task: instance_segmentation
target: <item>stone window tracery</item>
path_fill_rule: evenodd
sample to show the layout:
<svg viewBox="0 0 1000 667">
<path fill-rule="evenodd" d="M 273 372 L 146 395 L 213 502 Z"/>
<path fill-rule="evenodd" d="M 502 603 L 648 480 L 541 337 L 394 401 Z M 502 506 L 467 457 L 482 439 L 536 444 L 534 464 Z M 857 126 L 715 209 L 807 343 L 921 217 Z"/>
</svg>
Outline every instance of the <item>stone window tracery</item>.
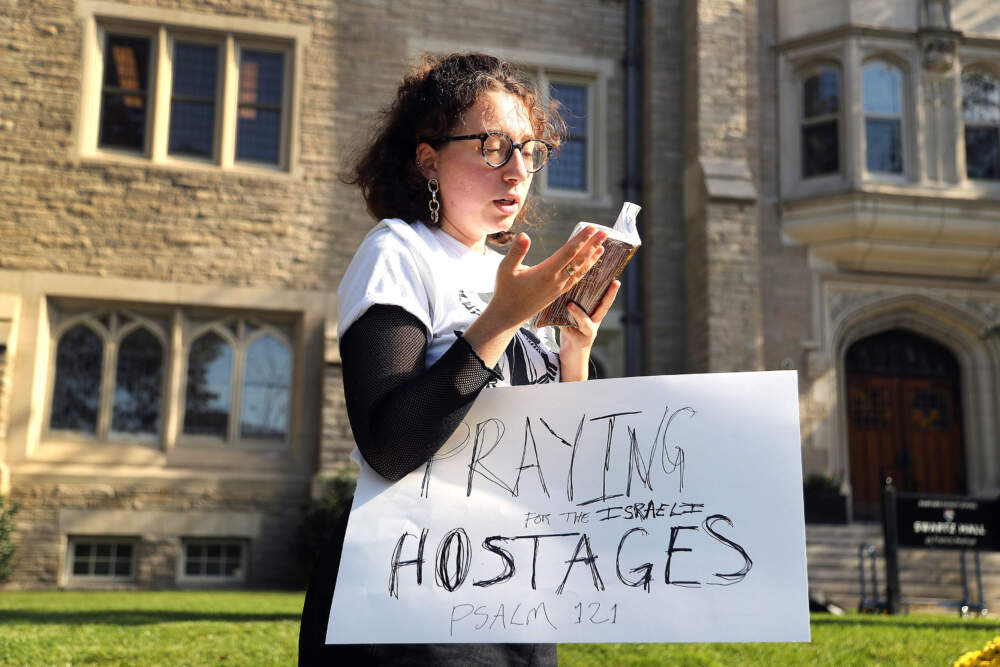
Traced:
<svg viewBox="0 0 1000 667">
<path fill-rule="evenodd" d="M 284 442 L 289 435 L 292 361 L 290 332 L 252 318 L 230 318 L 199 326 L 187 354 L 187 378 L 185 398 L 184 433 L 193 436 L 207 436 L 226 443 L 258 441 Z"/>
<path fill-rule="evenodd" d="M 156 438 L 161 430 L 161 420 L 165 330 L 162 322 L 137 316 L 127 311 L 110 310 L 93 312 L 70 319 L 57 329 L 53 384 L 50 407 L 49 429 L 106 440 L 118 437 Z"/>
<path fill-rule="evenodd" d="M 181 444 L 257 444 L 285 446 L 289 443 L 293 385 L 294 353 L 292 324 L 250 316 L 205 317 L 203 313 L 186 313 L 183 308 L 147 313 L 125 308 L 86 308 L 52 304 L 53 334 L 52 373 L 48 423 L 48 436 L 71 440 L 160 442 L 165 420 L 179 418 Z M 184 401 L 167 401 L 170 349 L 186 349 L 179 391 Z"/>
</svg>

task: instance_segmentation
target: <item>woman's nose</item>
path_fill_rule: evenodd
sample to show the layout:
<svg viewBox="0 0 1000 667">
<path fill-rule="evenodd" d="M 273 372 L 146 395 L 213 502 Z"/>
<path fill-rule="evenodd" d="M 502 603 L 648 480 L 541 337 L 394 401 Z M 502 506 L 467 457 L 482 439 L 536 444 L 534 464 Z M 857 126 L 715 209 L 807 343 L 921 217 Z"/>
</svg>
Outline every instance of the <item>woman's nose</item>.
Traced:
<svg viewBox="0 0 1000 667">
<path fill-rule="evenodd" d="M 506 165 L 504 165 L 506 170 L 504 176 L 506 180 L 510 180 L 515 182 L 519 182 L 525 180 L 529 174 L 522 151 L 514 149 L 510 159 Z"/>
</svg>

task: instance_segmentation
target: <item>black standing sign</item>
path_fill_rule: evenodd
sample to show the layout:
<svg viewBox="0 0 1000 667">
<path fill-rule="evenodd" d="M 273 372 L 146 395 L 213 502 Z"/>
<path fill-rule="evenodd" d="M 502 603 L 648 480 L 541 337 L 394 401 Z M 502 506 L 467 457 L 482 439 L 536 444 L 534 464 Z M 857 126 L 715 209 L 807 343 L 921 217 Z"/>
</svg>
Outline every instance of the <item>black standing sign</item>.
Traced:
<svg viewBox="0 0 1000 667">
<path fill-rule="evenodd" d="M 962 549 L 984 551 L 1000 551 L 1000 504 L 997 500 L 981 499 L 957 496 L 945 496 L 897 492 L 896 497 L 896 522 L 899 546 L 941 549 Z"/>
</svg>

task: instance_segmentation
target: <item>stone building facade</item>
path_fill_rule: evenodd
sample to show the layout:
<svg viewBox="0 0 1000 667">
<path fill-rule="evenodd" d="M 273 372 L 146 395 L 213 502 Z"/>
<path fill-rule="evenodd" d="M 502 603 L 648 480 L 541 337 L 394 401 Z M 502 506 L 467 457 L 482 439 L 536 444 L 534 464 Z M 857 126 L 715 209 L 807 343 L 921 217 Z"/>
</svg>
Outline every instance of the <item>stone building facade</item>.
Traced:
<svg viewBox="0 0 1000 667">
<path fill-rule="evenodd" d="M 532 230 L 534 258 L 555 248 L 578 220 L 610 223 L 624 199 L 626 2 L 619 0 L 481 2 L 338 0 L 8 0 L 0 5 L 0 491 L 22 505 L 16 536 L 21 555 L 11 587 L 286 585 L 293 579 L 290 550 L 302 503 L 323 477 L 347 468 L 352 439 L 345 412 L 336 337 L 336 285 L 371 223 L 355 189 L 339 180 L 411 62 L 422 55 L 479 49 L 506 58 L 559 97 L 571 112 L 575 146 L 533 186 L 548 224 Z M 640 278 L 644 374 L 774 369 L 799 370 L 804 471 L 831 479 L 859 520 L 871 517 L 864 484 L 887 471 L 917 490 L 988 495 L 1000 493 L 996 429 L 1000 347 L 989 331 L 1000 315 L 995 278 L 1000 179 L 989 161 L 999 117 L 1000 10 L 986 0 L 690 0 L 647 0 L 641 4 L 641 196 L 644 239 Z M 606 374 L 624 370 L 623 326 L 613 314 L 602 331 L 597 357 Z M 920 471 L 945 461 L 953 471 L 949 480 L 926 480 Z"/>
</svg>

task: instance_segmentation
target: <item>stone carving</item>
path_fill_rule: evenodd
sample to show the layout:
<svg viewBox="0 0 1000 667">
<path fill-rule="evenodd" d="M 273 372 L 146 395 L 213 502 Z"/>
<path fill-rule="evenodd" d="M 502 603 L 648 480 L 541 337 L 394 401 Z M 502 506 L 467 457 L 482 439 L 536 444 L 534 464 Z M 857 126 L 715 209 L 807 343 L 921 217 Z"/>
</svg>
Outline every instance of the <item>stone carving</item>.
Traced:
<svg viewBox="0 0 1000 667">
<path fill-rule="evenodd" d="M 957 309 L 961 310 L 984 325 L 1000 322 L 1000 293 L 994 294 L 973 295 L 947 290 L 901 286 L 897 287 L 885 286 L 873 287 L 861 285 L 841 286 L 827 285 L 827 306 L 828 322 L 832 325 L 858 309 L 876 302 L 902 297 L 922 297 L 929 301 L 941 303 L 942 308 Z"/>
<path fill-rule="evenodd" d="M 957 45 L 957 33 L 952 31 L 950 16 L 951 11 L 950 0 L 922 0 L 921 7 L 921 17 L 920 38 L 923 67 L 928 70 L 938 72 L 950 71 L 954 64 Z"/>
<path fill-rule="evenodd" d="M 924 68 L 929 71 L 940 72 L 950 71 L 953 67 L 957 45 L 957 41 L 950 32 L 935 32 L 922 33 L 921 40 L 922 62 Z"/>
</svg>

